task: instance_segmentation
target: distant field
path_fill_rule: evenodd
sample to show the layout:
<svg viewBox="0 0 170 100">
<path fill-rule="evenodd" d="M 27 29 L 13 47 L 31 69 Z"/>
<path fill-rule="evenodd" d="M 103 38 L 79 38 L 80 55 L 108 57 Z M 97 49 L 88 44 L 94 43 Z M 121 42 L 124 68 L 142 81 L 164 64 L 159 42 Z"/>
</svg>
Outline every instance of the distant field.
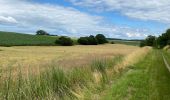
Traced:
<svg viewBox="0 0 170 100">
<path fill-rule="evenodd" d="M 56 65 L 57 66 L 61 66 L 65 68 L 71 67 L 82 66 L 86 65 L 90 63 L 95 59 L 104 58 L 108 58 L 112 57 L 113 58 L 115 56 L 120 55 L 124 56 L 131 53 L 136 50 L 140 48 L 135 46 L 121 45 L 117 44 L 111 45 L 113 44 L 108 44 L 106 45 L 88 46 L 84 46 L 78 45 L 69 47 L 57 46 L 22 46 L 16 47 L 18 46 L 10 47 L 0 47 L 0 65 L 4 68 L 11 66 L 14 68 L 19 68 L 17 67 L 22 66 L 23 70 L 27 70 L 27 69 L 31 68 L 35 69 L 39 67 L 44 68 L 41 66 L 46 66 L 51 63 Z"/>
<path fill-rule="evenodd" d="M 24 34 L 9 32 L 1 32 L 0 30 L 0 45 L 3 46 L 25 46 L 30 45 L 28 46 L 32 45 L 31 46 L 37 45 L 35 46 L 40 45 L 40 46 L 43 45 L 55 45 L 55 43 L 56 37 L 52 36 L 38 36 L 34 35 Z"/>
<path fill-rule="evenodd" d="M 10 32 L 4 32 L 0 31 L 0 46 L 52 46 L 56 45 L 55 42 L 57 38 L 56 36 L 41 36 L 33 35 L 25 34 Z M 137 41 L 123 40 L 108 40 L 111 41 L 109 42 L 114 41 L 114 43 L 119 44 L 131 45 L 135 46 L 139 46 L 140 42 L 141 41 Z M 75 38 L 73 38 L 74 44 L 78 44 L 77 41 L 77 39 Z"/>
<path fill-rule="evenodd" d="M 140 41 L 136 41 L 124 40 L 108 40 L 111 42 L 112 41 L 117 44 L 124 44 L 128 45 L 139 46 L 140 45 Z"/>
</svg>

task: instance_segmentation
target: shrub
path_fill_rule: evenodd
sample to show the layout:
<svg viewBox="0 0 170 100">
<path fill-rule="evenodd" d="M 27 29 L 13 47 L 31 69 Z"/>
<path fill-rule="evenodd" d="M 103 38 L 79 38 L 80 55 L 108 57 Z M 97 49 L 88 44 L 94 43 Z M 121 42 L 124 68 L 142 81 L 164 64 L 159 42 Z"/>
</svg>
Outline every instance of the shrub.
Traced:
<svg viewBox="0 0 170 100">
<path fill-rule="evenodd" d="M 115 42 L 113 41 L 109 42 L 112 44 L 115 44 Z"/>
<path fill-rule="evenodd" d="M 88 36 L 90 37 L 81 37 L 78 39 L 78 43 L 84 45 L 97 45 L 98 43 L 96 38 L 92 35 Z"/>
<path fill-rule="evenodd" d="M 102 34 L 97 34 L 95 38 L 96 38 L 98 43 L 101 44 L 108 43 L 108 41 L 107 41 L 105 36 Z"/>
<path fill-rule="evenodd" d="M 78 43 L 84 45 L 88 45 L 89 44 L 88 39 L 88 37 L 81 37 L 78 39 Z"/>
<path fill-rule="evenodd" d="M 88 38 L 88 43 L 91 45 L 97 45 L 98 43 L 96 38 L 92 35 L 91 34 Z"/>
<path fill-rule="evenodd" d="M 38 30 L 36 33 L 36 35 L 48 35 L 50 34 L 45 31 L 43 30 Z"/>
<path fill-rule="evenodd" d="M 146 44 L 144 40 L 140 42 L 140 47 L 144 47 Z"/>
<path fill-rule="evenodd" d="M 61 37 L 57 39 L 55 43 L 58 44 L 62 45 L 63 46 L 72 46 L 73 45 L 73 41 L 70 37 L 62 36 Z"/>
</svg>

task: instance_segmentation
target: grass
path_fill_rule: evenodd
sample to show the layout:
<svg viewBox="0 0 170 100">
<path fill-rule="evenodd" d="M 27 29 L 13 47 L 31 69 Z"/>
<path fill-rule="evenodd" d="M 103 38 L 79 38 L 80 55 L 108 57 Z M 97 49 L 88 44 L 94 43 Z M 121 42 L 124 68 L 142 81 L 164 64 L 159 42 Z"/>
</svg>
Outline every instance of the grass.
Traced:
<svg viewBox="0 0 170 100">
<path fill-rule="evenodd" d="M 126 99 L 131 100 L 169 100 L 170 98 L 169 94 L 170 92 L 170 77 L 169 79 L 170 73 L 165 66 L 162 58 L 161 51 L 157 50 L 154 50 L 146 56 L 145 59 L 142 60 L 133 66 L 129 66 L 121 75 L 115 82 L 115 83 L 110 86 L 113 88 L 109 88 L 105 91 L 106 93 L 105 95 L 104 93 L 103 99 L 111 100 L 115 99 L 116 100 L 122 100 Z"/>
<path fill-rule="evenodd" d="M 117 44 L 123 44 L 127 45 L 140 46 L 140 41 L 136 41 L 124 40 L 108 40 L 111 42 L 112 41 Z"/>
<path fill-rule="evenodd" d="M 0 83 L 0 99 L 6 99 L 10 100 L 15 99 L 66 99 L 90 99 L 97 98 L 91 95 L 97 94 L 104 90 L 110 82 L 115 72 L 113 68 L 123 61 L 124 56 L 129 56 L 129 53 L 133 51 L 142 51 L 139 48 L 131 46 L 119 45 L 103 45 L 101 46 L 89 46 L 87 49 L 87 46 L 78 46 L 57 48 L 51 47 L 53 48 L 48 47 L 48 49 L 41 46 L 41 53 L 44 53 L 45 50 L 49 54 L 54 54 L 52 52 L 59 50 L 67 50 L 70 54 L 71 57 L 74 57 L 74 60 L 77 60 L 76 57 L 82 57 L 81 55 L 88 54 L 86 59 L 92 58 L 89 53 L 93 54 L 97 53 L 90 61 L 94 61 L 90 64 L 86 63 L 78 67 L 73 67 L 69 68 L 61 67 L 59 68 L 55 62 L 51 62 L 45 70 L 41 71 L 43 69 L 41 65 L 38 68 L 30 66 L 32 68 L 34 68 L 34 70 L 31 69 L 30 72 L 22 66 L 22 63 L 19 67 L 16 61 L 13 61 L 14 64 L 8 63 L 9 67 L 5 72 L 2 68 Z M 18 56 L 24 54 L 28 54 L 30 56 L 28 47 L 13 47 L 7 48 L 3 47 L 3 54 L 8 51 L 9 56 L 4 57 Z M 35 56 L 37 53 L 40 57 L 39 51 L 37 46 L 34 52 L 33 47 L 30 47 L 32 51 L 30 51 L 31 54 L 35 52 Z M 76 56 L 72 54 L 76 49 Z M 70 64 L 69 62 L 65 62 L 65 64 Z M 25 75 L 25 71 L 29 72 Z M 126 46 L 129 48 L 125 50 Z M 67 56 L 64 57 L 69 57 L 67 52 Z M 17 50 L 19 50 L 18 55 Z M 49 59 L 51 57 L 48 55 Z M 16 68 L 19 69 L 20 70 L 16 70 Z M 30 58 L 34 59 L 34 57 Z M 17 57 L 18 61 L 21 61 L 18 59 Z M 15 67 L 12 65 L 16 65 Z M 13 49 L 15 52 L 14 54 Z M 134 57 L 134 54 L 132 53 Z M 141 53 L 143 52 L 138 52 Z M 97 55 L 102 55 L 100 56 Z"/>
<path fill-rule="evenodd" d="M 18 99 L 45 99 L 43 98 L 50 99 L 74 99 L 79 98 L 80 92 L 79 94 L 77 88 L 80 87 L 78 88 L 84 89 L 85 87 L 88 88 L 92 85 L 90 84 L 95 84 L 95 81 L 93 77 L 94 70 L 98 70 L 98 67 L 99 65 L 103 67 L 102 72 L 99 71 L 99 73 L 107 75 L 105 74 L 106 70 L 111 63 L 115 61 L 119 61 L 115 59 L 120 58 L 121 57 L 117 57 L 111 60 L 114 60 L 111 62 L 101 63 L 98 61 L 97 63 L 90 65 L 94 68 L 93 71 L 90 67 L 82 68 L 76 68 L 66 72 L 62 69 L 58 67 L 50 67 L 49 70 L 44 71 L 46 72 L 42 72 L 38 75 L 29 75 L 29 76 L 25 78 L 20 71 L 20 74 L 19 72 L 17 77 L 12 76 L 12 73 L 10 69 L 9 73 L 6 73 L 7 77 L 3 77 L 0 81 L 4 83 L 1 83 L 0 88 L 0 99 L 5 99 L 9 100 Z M 5 80 L 4 82 L 2 81 Z"/>
<path fill-rule="evenodd" d="M 8 46 L 6 47 L 11 46 L 46 46 L 44 45 L 48 46 L 51 45 L 55 45 L 55 41 L 57 38 L 58 37 L 48 36 L 40 36 L 25 34 L 16 33 L 12 32 L 4 32 L 0 31 L 0 46 Z"/>
<path fill-rule="evenodd" d="M 117 52 L 111 49 L 113 47 L 118 45 L 105 45 L 107 47 L 101 46 L 89 46 L 89 48 L 83 51 L 84 46 L 81 46 L 81 49 L 78 49 L 77 46 L 69 47 L 63 47 L 69 51 L 71 51 L 71 56 L 75 57 L 81 57 L 77 52 L 82 49 L 81 53 L 97 53 L 102 55 L 102 57 L 94 56 L 99 59 L 90 59 L 90 61 L 94 61 L 90 64 L 86 63 L 78 67 L 65 68 L 57 66 L 55 62 L 51 62 L 48 68 L 45 69 L 45 71 L 41 71 L 36 75 L 31 72 L 26 76 L 24 74 L 22 68 L 18 71 L 17 76 L 13 76 L 13 67 L 9 67 L 9 70 L 2 74 L 0 85 L 0 99 L 6 99 L 10 100 L 17 99 L 30 99 L 62 99 L 66 100 L 71 99 L 81 99 L 93 100 L 97 99 L 108 100 L 122 100 L 126 99 L 131 100 L 147 100 L 145 99 L 154 100 L 165 100 L 169 99 L 170 88 L 169 84 L 170 84 L 169 73 L 164 65 L 163 60 L 161 57 L 161 52 L 158 50 L 153 50 L 148 55 L 148 52 L 152 49 L 148 47 L 138 49 L 140 48 L 135 47 L 136 49 L 132 46 L 119 45 L 119 47 Z M 111 55 L 112 57 L 103 58 L 103 54 L 104 56 L 106 56 L 112 52 L 118 55 Z M 126 54 L 124 51 L 124 47 L 129 47 L 129 49 L 126 48 Z M 72 55 L 76 49 L 76 56 Z M 108 51 L 105 55 L 102 50 Z M 56 48 L 50 48 L 50 50 L 56 50 Z M 88 54 L 87 59 L 91 58 Z M 122 51 L 124 53 L 120 53 L 121 49 L 123 49 Z M 70 64 L 69 62 L 65 62 L 65 64 Z M 23 50 L 19 47 L 21 52 Z M 135 50 L 132 53 L 131 50 Z M 59 49 L 63 50 L 63 48 Z"/>
</svg>

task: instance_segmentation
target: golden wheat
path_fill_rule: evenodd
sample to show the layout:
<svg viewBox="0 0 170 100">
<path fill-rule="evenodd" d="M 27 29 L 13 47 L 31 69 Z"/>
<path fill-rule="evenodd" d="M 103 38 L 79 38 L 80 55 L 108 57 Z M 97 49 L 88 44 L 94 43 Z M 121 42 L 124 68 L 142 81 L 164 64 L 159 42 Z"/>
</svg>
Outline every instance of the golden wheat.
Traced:
<svg viewBox="0 0 170 100">
<path fill-rule="evenodd" d="M 142 48 L 141 48 L 137 50 L 136 51 L 131 53 L 128 55 L 124 57 L 123 62 L 120 63 L 115 67 L 114 68 L 115 71 L 118 72 L 121 70 L 122 70 L 127 67 L 136 63 L 146 56 L 148 53 L 152 48 L 150 47 L 144 47 Z"/>
<path fill-rule="evenodd" d="M 79 45 L 67 47 L 59 46 L 26 46 L 6 47 L 0 47 L 0 65 L 3 70 L 10 66 L 13 70 L 17 70 L 17 68 L 21 68 L 22 72 L 27 73 L 28 73 L 29 70 L 34 73 L 38 73 L 40 69 L 41 70 L 44 69 L 52 64 L 56 66 L 61 66 L 65 68 L 70 68 L 89 64 L 92 60 L 102 58 L 108 58 L 113 57 L 119 55 L 127 55 L 139 49 L 140 48 L 135 46 L 121 45 L 117 44 L 111 45 L 113 44 L 107 44 L 107 45 L 87 46 L 83 46 Z"/>
</svg>

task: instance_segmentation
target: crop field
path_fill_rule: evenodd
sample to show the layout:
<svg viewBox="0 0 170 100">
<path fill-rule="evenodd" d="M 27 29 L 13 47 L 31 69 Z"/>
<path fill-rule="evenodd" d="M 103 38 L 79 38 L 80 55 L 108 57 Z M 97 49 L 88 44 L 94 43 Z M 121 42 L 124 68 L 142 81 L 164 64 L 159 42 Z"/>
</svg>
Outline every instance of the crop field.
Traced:
<svg viewBox="0 0 170 100">
<path fill-rule="evenodd" d="M 133 40 L 135 41 L 129 40 L 110 40 L 110 43 L 112 41 L 117 44 L 124 44 L 128 45 L 139 46 L 140 45 L 140 41 L 137 41 Z"/>
<path fill-rule="evenodd" d="M 20 65 L 21 67 L 21 69 L 26 70 L 34 68 L 35 69 L 39 68 L 42 69 L 45 67 L 46 67 L 51 64 L 51 63 L 57 65 L 55 66 L 60 66 L 64 68 L 69 68 L 76 67 L 89 64 L 95 59 L 112 58 L 116 56 L 124 56 L 138 49 L 139 49 L 139 47 L 123 45 L 113 44 L 115 45 L 108 44 L 108 45 L 88 46 L 82 46 L 80 45 L 68 47 L 58 46 L 33 46 L 5 47 L 0 47 L 0 63 L 2 67 L 0 68 L 4 69 L 2 68 L 6 69 L 7 67 L 11 67 L 16 70 Z"/>
<path fill-rule="evenodd" d="M 170 0 L 0 0 L 0 100 L 170 100 L 170 14 Z"/>
<path fill-rule="evenodd" d="M 20 100 L 24 99 L 28 100 L 33 99 L 46 99 L 50 100 L 55 99 L 69 100 L 67 99 L 90 100 L 133 100 L 139 99 L 146 100 L 167 100 L 170 98 L 169 94 L 170 80 L 170 73 L 166 67 L 163 60 L 162 53 L 166 58 L 169 63 L 170 57 L 169 51 L 161 50 L 155 50 L 150 47 L 146 47 L 140 48 L 136 46 L 125 45 L 119 44 L 104 44 L 106 45 L 86 46 L 78 45 L 66 47 L 62 46 L 24 46 L 4 47 L 0 47 L 0 63 L 1 67 L 0 78 L 0 98 L 3 99 L 13 100 L 14 99 Z"/>
</svg>

